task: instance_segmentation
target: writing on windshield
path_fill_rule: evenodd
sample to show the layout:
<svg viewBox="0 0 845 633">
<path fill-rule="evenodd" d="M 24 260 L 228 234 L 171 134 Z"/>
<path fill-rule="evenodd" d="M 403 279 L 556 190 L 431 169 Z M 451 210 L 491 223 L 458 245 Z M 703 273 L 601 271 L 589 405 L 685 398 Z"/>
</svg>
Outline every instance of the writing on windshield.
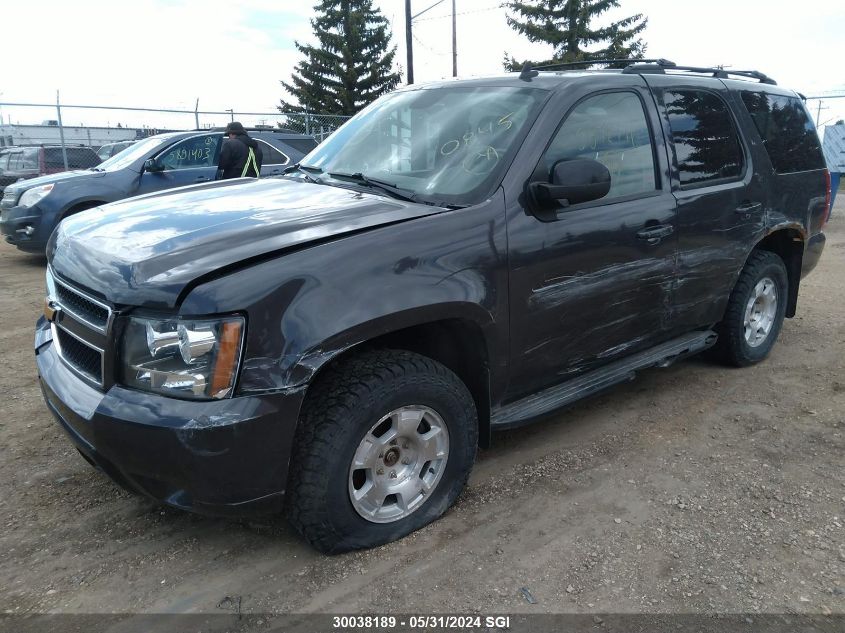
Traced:
<svg viewBox="0 0 845 633">
<path fill-rule="evenodd" d="M 395 93 L 376 102 L 349 122 L 308 157 L 308 165 L 322 168 L 326 172 L 359 173 L 383 180 L 426 197 L 462 204 L 472 203 L 487 194 L 534 118 L 545 93 L 535 88 L 523 88 L 478 86 L 426 88 Z"/>
</svg>

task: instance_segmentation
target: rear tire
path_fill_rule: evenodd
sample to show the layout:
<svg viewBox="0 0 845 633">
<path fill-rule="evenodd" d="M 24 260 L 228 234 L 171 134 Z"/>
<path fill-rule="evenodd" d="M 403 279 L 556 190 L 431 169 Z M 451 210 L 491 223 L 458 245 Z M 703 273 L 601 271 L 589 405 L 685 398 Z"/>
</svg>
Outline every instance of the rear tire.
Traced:
<svg viewBox="0 0 845 633">
<path fill-rule="evenodd" d="M 715 328 L 719 336 L 714 352 L 718 359 L 728 364 L 739 367 L 747 366 L 759 362 L 768 356 L 780 332 L 785 314 L 789 286 L 786 268 L 782 259 L 776 254 L 769 251 L 754 251 L 748 259 L 730 296 L 723 320 Z"/>
<path fill-rule="evenodd" d="M 290 521 L 317 550 L 331 554 L 383 544 L 400 538 L 439 518 L 461 493 L 474 462 L 478 436 L 477 413 L 471 394 L 457 376 L 446 367 L 428 357 L 404 351 L 374 350 L 346 359 L 320 376 L 306 398 L 299 421 L 290 471 L 287 508 Z"/>
</svg>

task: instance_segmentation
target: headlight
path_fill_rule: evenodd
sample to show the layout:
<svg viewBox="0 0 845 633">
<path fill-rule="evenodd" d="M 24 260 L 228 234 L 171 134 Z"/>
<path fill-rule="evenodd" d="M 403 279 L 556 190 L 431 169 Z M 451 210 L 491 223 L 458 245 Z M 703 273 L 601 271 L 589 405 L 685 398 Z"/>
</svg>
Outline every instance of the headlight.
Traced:
<svg viewBox="0 0 845 633">
<path fill-rule="evenodd" d="M 123 383 L 131 387 L 177 397 L 196 399 L 223 398 L 232 394 L 241 354 L 244 330 L 244 318 L 237 316 L 215 319 L 168 319 L 131 318 L 124 334 L 121 359 Z"/>
<path fill-rule="evenodd" d="M 36 204 L 50 193 L 54 187 L 54 184 L 47 184 L 26 190 L 21 197 L 18 203 L 19 206 L 30 207 Z"/>
</svg>

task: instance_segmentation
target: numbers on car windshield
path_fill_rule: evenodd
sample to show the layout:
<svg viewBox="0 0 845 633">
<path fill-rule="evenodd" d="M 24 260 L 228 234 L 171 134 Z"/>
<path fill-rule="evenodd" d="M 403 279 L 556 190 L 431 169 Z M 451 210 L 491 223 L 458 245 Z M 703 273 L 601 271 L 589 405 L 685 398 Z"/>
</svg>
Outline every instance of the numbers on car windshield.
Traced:
<svg viewBox="0 0 845 633">
<path fill-rule="evenodd" d="M 217 162 L 218 147 L 220 143 L 220 137 L 216 135 L 205 135 L 182 140 L 163 154 L 160 161 L 165 169 L 172 170 L 215 166 Z"/>
<path fill-rule="evenodd" d="M 492 138 L 499 133 L 510 130 L 514 126 L 513 111 L 499 117 L 488 117 L 473 129 L 463 134 L 458 138 L 451 138 L 442 143 L 440 150 L 441 156 L 449 156 L 464 149 L 468 154 L 461 164 L 463 169 L 470 174 L 479 175 L 484 175 L 492 171 L 498 163 L 500 158 L 499 150 L 485 141 L 492 142 Z"/>
<path fill-rule="evenodd" d="M 211 150 L 209 147 L 201 148 L 190 148 L 182 147 L 176 150 L 175 150 L 173 155 L 176 160 L 184 161 L 187 160 L 198 161 L 209 158 L 211 154 Z"/>
</svg>

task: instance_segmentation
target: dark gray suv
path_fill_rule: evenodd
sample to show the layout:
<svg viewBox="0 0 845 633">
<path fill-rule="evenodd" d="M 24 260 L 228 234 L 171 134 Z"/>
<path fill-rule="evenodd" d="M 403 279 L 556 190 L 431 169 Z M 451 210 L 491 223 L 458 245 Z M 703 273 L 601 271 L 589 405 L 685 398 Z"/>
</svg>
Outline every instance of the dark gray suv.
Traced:
<svg viewBox="0 0 845 633">
<path fill-rule="evenodd" d="M 282 178 L 205 184 L 168 195 L 129 199 L 71 218 L 59 226 L 48 243 L 47 303 L 35 331 L 35 354 L 46 404 L 84 457 L 126 487 L 179 508 L 214 514 L 248 514 L 286 509 L 294 526 L 321 551 L 336 552 L 385 543 L 416 530 L 444 513 L 463 490 L 479 447 L 490 445 L 493 431 L 518 427 L 653 368 L 708 349 L 728 364 L 744 367 L 766 359 L 785 320 L 797 314 L 800 280 L 820 261 L 830 209 L 830 179 L 815 129 L 801 97 L 761 74 L 636 61 L 621 70 L 602 72 L 536 72 L 408 87 L 382 97 L 353 118 Z"/>
</svg>

